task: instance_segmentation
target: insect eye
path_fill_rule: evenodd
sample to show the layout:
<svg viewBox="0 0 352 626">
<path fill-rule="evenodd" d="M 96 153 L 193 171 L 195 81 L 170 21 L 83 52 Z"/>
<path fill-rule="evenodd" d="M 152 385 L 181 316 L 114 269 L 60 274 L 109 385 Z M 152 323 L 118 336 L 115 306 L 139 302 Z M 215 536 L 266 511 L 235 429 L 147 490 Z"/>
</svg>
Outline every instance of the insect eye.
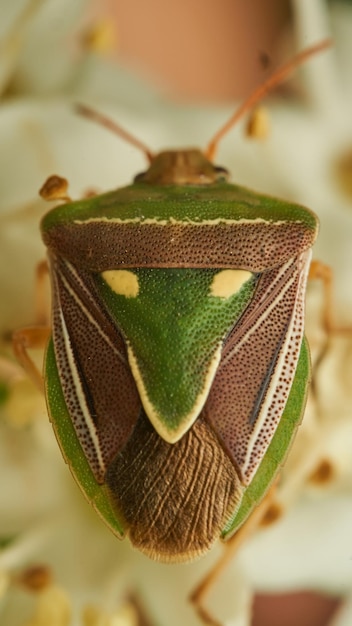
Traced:
<svg viewBox="0 0 352 626">
<path fill-rule="evenodd" d="M 142 172 L 138 174 L 134 177 L 133 182 L 141 182 L 143 180 L 146 173 L 145 171 L 143 172 Z"/>
<path fill-rule="evenodd" d="M 216 176 L 216 180 L 218 181 L 227 180 L 229 176 L 229 173 L 227 169 L 223 167 L 219 166 L 214 166 L 214 171 Z"/>
</svg>

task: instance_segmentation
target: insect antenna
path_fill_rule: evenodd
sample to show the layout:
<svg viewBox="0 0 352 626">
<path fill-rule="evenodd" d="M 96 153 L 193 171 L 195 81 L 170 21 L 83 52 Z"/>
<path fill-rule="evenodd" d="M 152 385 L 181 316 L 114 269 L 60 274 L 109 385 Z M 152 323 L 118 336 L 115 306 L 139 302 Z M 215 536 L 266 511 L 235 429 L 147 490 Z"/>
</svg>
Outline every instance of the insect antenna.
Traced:
<svg viewBox="0 0 352 626">
<path fill-rule="evenodd" d="M 299 53 L 289 61 L 280 67 L 263 83 L 253 91 L 232 115 L 228 120 L 217 132 L 208 144 L 204 155 L 212 162 L 215 155 L 220 141 L 239 120 L 245 113 L 251 109 L 271 91 L 285 80 L 298 66 L 302 64 L 312 56 L 332 46 L 332 39 L 325 39 L 317 44 L 310 46 Z"/>
<path fill-rule="evenodd" d="M 145 144 L 112 120 L 92 108 L 80 103 L 75 104 L 75 109 L 77 113 L 103 126 L 116 134 L 121 138 L 138 149 L 143 152 L 149 163 L 151 163 L 154 158 L 154 154 L 150 150 Z"/>
</svg>

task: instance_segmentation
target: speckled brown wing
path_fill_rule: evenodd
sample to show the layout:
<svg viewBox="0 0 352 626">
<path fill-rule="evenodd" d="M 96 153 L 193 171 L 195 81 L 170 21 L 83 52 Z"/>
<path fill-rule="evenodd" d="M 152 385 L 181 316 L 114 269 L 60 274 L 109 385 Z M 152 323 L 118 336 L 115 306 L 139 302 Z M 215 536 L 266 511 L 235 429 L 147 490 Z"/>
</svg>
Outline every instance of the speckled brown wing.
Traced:
<svg viewBox="0 0 352 626">
<path fill-rule="evenodd" d="M 51 267 L 53 302 L 53 326 L 52 333 L 56 360 L 65 401 L 81 446 L 97 481 L 102 483 L 110 461 L 126 443 L 134 427 L 141 409 L 141 404 L 134 380 L 129 368 L 123 338 L 107 313 L 96 290 L 93 278 L 89 273 L 78 269 L 66 260 L 51 254 L 49 258 Z"/>
<path fill-rule="evenodd" d="M 298 360 L 304 329 L 304 292 L 310 257 L 309 250 L 280 266 L 262 274 L 253 299 L 228 337 L 224 347 L 221 360 L 203 412 L 204 417 L 211 424 L 238 470 L 244 484 L 248 485 L 268 447 L 284 409 L 291 387 Z"/>
</svg>

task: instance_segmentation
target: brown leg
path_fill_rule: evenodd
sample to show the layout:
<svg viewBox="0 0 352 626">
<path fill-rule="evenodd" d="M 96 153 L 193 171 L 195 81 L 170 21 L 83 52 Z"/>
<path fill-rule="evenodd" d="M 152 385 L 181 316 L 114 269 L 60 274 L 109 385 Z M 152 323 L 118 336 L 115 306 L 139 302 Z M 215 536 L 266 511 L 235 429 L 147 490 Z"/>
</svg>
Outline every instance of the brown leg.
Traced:
<svg viewBox="0 0 352 626">
<path fill-rule="evenodd" d="M 224 546 L 224 552 L 220 558 L 191 594 L 189 599 L 203 623 L 209 626 L 223 626 L 208 611 L 204 606 L 204 602 L 211 589 L 219 578 L 226 567 L 232 560 L 234 556 L 244 541 L 253 534 L 260 525 L 267 512 L 272 505 L 273 501 L 273 497 L 276 491 L 277 482 L 275 482 L 262 501 L 239 530 L 228 540 Z"/>
<path fill-rule="evenodd" d="M 317 395 L 316 384 L 318 377 L 318 372 L 332 346 L 333 342 L 338 335 L 351 335 L 352 329 L 352 324 L 346 325 L 337 324 L 334 318 L 333 304 L 334 300 L 333 293 L 333 273 L 330 267 L 319 261 L 312 261 L 309 274 L 309 280 L 321 280 L 323 287 L 323 298 L 321 322 L 325 333 L 325 341 L 320 348 L 319 352 L 313 361 L 313 373 L 311 387 L 311 393 L 316 396 Z"/>
<path fill-rule="evenodd" d="M 49 327 L 34 327 L 32 328 L 26 328 L 14 332 L 13 337 L 13 347 L 15 355 L 17 359 L 31 379 L 42 392 L 44 391 L 43 378 L 41 373 L 32 358 L 28 355 L 28 350 L 33 349 L 41 349 L 45 347 L 50 336 L 51 330 Z"/>
<path fill-rule="evenodd" d="M 45 259 L 38 263 L 36 268 L 35 285 L 35 324 L 39 326 L 48 326 L 50 317 L 50 297 L 48 291 L 48 282 L 49 270 L 47 260 Z"/>
<path fill-rule="evenodd" d="M 324 293 L 323 323 L 326 330 L 328 333 L 333 327 L 333 304 L 332 288 L 333 276 L 332 269 L 328 266 L 317 260 L 313 260 L 310 267 L 309 276 L 309 280 L 321 280 L 323 285 Z"/>
<path fill-rule="evenodd" d="M 12 336 L 12 342 L 14 353 L 18 361 L 28 375 L 40 391 L 44 392 L 43 379 L 41 372 L 34 361 L 29 354 L 28 351 L 32 349 L 44 349 L 50 336 L 51 330 L 49 326 L 50 308 L 48 286 L 48 264 L 46 260 L 39 262 L 36 268 L 35 293 L 35 325 L 15 331 Z"/>
<path fill-rule="evenodd" d="M 322 321 L 325 333 L 325 341 L 321 343 L 313 361 L 313 367 L 311 389 L 310 393 L 314 399 L 316 425 L 320 427 L 319 420 L 323 421 L 326 414 L 326 397 L 324 391 L 324 386 L 326 371 L 329 371 L 330 380 L 336 376 L 334 383 L 340 402 L 345 392 L 343 385 L 348 385 L 348 381 L 343 382 L 344 370 L 348 373 L 351 354 L 352 322 L 342 325 L 335 322 L 333 314 L 333 273 L 329 267 L 318 261 L 314 261 L 311 265 L 309 278 L 322 280 L 324 297 L 322 311 Z M 320 448 L 316 449 L 313 443 L 311 458 L 317 457 L 315 466 L 311 466 L 311 470 L 306 477 L 307 482 L 316 486 L 322 486 L 327 485 L 335 479 L 336 473 L 335 461 L 328 454 L 324 457 L 322 453 L 318 456 Z M 324 370 L 324 365 L 329 368 L 329 364 L 336 362 L 333 370 Z M 342 380 L 340 384 L 340 376 L 342 376 Z M 346 403 L 349 400 L 346 395 Z M 317 440 L 319 445 L 319 437 Z"/>
<path fill-rule="evenodd" d="M 23 370 L 18 363 L 13 362 L 13 361 L 6 357 L 0 356 L 0 380 L 8 384 L 14 383 L 19 380 L 23 379 L 24 375 Z"/>
<path fill-rule="evenodd" d="M 323 315 L 322 319 L 325 329 L 328 334 L 335 332 L 340 333 L 351 332 L 351 326 L 341 326 L 337 324 L 334 319 L 333 308 L 334 297 L 333 296 L 333 271 L 329 266 L 317 260 L 313 260 L 310 267 L 309 276 L 309 280 L 321 280 L 323 285 L 324 293 L 324 298 Z"/>
</svg>

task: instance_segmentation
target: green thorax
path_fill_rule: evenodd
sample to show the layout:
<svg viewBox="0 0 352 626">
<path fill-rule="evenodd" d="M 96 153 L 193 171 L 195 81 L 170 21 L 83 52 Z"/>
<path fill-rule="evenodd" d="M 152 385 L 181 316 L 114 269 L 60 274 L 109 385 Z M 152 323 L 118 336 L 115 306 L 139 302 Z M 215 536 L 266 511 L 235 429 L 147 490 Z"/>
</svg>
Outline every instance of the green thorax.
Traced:
<svg viewBox="0 0 352 626">
<path fill-rule="evenodd" d="M 273 223 L 277 221 L 302 222 L 306 228 L 315 231 L 317 223 L 316 217 L 309 211 L 301 206 L 258 194 L 242 187 L 226 182 L 227 171 L 208 162 L 199 150 L 189 150 L 185 151 L 167 151 L 156 155 L 149 169 L 136 177 L 134 184 L 91 198 L 61 205 L 49 212 L 42 221 L 43 233 L 59 224 L 90 220 L 120 220 L 124 222 L 134 220 L 143 224 L 149 220 L 160 223 L 173 221 L 202 223 L 210 221 L 215 225 L 217 221 L 224 222 L 237 222 L 241 220 L 265 221 Z"/>
</svg>

